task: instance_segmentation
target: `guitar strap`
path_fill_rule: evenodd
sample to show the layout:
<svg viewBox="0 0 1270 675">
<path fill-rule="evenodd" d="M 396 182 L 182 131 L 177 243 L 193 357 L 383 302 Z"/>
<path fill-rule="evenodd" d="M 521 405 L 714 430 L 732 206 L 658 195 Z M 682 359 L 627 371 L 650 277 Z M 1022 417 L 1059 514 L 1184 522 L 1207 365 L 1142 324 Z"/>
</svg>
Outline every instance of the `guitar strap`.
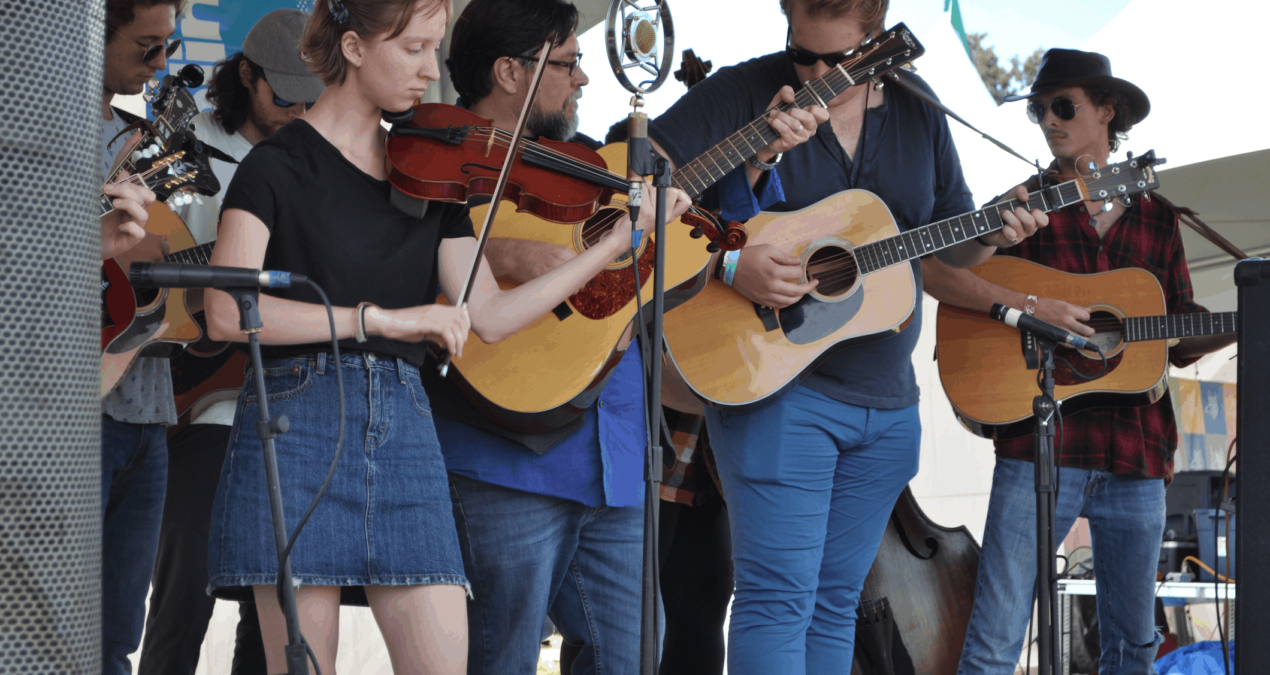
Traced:
<svg viewBox="0 0 1270 675">
<path fill-rule="evenodd" d="M 1005 144 L 973 126 L 909 79 L 913 76 L 906 69 L 900 68 L 887 73 L 891 78 L 900 86 L 919 99 L 970 129 L 1006 152 L 1018 158 L 1030 167 L 1034 166 L 1034 162 L 1026 158 Z"/>
</svg>

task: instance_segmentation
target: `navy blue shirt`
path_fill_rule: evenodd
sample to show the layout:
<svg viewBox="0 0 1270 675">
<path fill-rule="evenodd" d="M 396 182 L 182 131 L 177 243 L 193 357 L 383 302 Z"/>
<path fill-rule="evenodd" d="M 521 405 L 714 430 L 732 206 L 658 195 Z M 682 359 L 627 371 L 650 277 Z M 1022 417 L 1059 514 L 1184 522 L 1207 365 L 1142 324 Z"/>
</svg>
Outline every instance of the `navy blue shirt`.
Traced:
<svg viewBox="0 0 1270 675">
<path fill-rule="evenodd" d="M 722 203 L 725 218 L 735 220 L 753 217 L 756 208 L 778 212 L 801 210 L 827 197 L 851 188 L 867 189 L 880 197 L 888 206 L 901 232 L 975 209 L 945 117 L 894 84 L 885 90 L 885 104 L 867 110 L 860 151 L 855 152 L 859 166 L 844 152 L 829 122 L 820 125 L 812 139 L 786 153 L 755 199 L 743 194 L 749 189 L 743 165 L 722 180 L 713 199 Z M 677 166 L 683 166 L 726 137 L 762 115 L 781 86 L 790 85 L 797 91 L 801 86 L 791 61 L 782 51 L 722 69 L 693 88 L 649 126 L 649 135 L 668 153 Z M 821 364 L 803 385 L 847 404 L 893 410 L 916 404 L 920 396 L 910 358 L 921 330 L 922 271 L 918 260 L 911 261 L 916 284 L 915 318 L 899 335 L 842 350 Z M 921 79 L 911 75 L 911 79 L 929 90 Z"/>
</svg>

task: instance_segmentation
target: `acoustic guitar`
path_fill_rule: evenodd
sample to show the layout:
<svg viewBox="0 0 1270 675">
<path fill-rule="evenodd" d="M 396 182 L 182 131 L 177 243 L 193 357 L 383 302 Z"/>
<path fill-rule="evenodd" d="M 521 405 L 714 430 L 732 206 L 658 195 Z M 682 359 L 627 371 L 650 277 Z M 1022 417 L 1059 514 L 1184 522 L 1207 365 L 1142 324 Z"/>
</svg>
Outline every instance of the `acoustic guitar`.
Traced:
<svg viewBox="0 0 1270 675">
<path fill-rule="evenodd" d="M 1056 351 L 1055 395 L 1065 416 L 1093 407 L 1149 405 L 1159 400 L 1167 390 L 1168 340 L 1185 337 L 1235 333 L 1238 327 L 1237 312 L 1166 315 L 1165 294 L 1153 274 L 1135 267 L 1088 275 L 1067 273 L 1015 257 L 998 256 L 971 270 L 982 278 L 1012 290 L 1057 299 L 1090 309 L 1095 336 L 1091 339 L 1107 357 L 1106 374 L 1099 377 L 1103 362 L 1090 351 L 1063 348 Z M 937 314 L 937 343 L 940 380 L 960 422 L 975 434 L 989 438 L 1008 439 L 1033 433 L 1032 400 L 1038 393 L 1037 370 L 1026 367 L 1022 333 L 981 313 L 940 304 Z M 1073 369 L 1088 379 L 1077 377 Z"/>
<path fill-rule="evenodd" d="M 184 289 L 155 289 L 140 293 L 133 290 L 127 280 L 127 273 L 116 260 L 110 258 L 102 263 L 103 321 L 103 343 L 101 395 L 108 394 L 138 356 L 171 357 L 185 345 L 199 340 L 203 333 L 186 308 Z M 186 130 L 173 136 L 172 143 L 178 149 L 165 157 L 172 158 L 146 185 L 156 192 L 156 204 L 177 192 L 196 192 L 202 194 L 214 194 L 219 191 L 219 184 L 211 169 L 206 146 L 194 137 L 192 131 Z M 197 246 L 184 224 L 171 210 L 151 211 L 146 231 L 167 236 L 169 247 L 178 251 L 163 257 L 165 262 L 206 264 L 212 245 Z M 112 208 L 109 199 L 103 198 L 102 209 Z M 129 302 L 133 303 L 127 313 L 118 308 Z M 132 314 L 125 324 L 118 316 Z"/>
<path fill-rule="evenodd" d="M 775 311 L 758 307 L 719 280 L 711 279 L 704 289 L 664 321 L 668 352 L 689 386 L 706 404 L 737 411 L 756 409 L 778 398 L 811 373 L 825 359 L 850 346 L 881 339 L 903 328 L 919 301 L 909 261 L 1003 228 L 1002 211 L 1024 206 L 1048 212 L 1087 200 L 1109 199 L 1146 191 L 1159 185 L 1153 165 L 1161 162 L 1150 153 L 1029 194 L 1026 206 L 1015 199 L 901 233 L 884 202 L 867 190 L 847 190 L 797 212 L 763 213 L 747 223 L 750 244 L 766 243 L 801 259 L 802 280 L 819 279 L 817 288 L 789 307 Z"/>
<path fill-rule="evenodd" d="M 501 426 L 524 433 L 556 429 L 582 413 L 596 399 L 622 354 L 618 344 L 638 310 L 629 256 L 618 259 L 559 308 L 499 343 L 488 344 L 469 338 L 462 358 L 453 358 L 455 383 L 478 410 Z M 819 79 L 808 83 L 796 95 L 795 106 L 803 107 L 832 99 L 854 84 L 880 76 L 924 54 L 924 49 L 903 24 L 898 24 Z M 762 116 L 673 173 L 672 184 L 695 198 L 778 137 Z M 532 215 L 503 212 L 494 223 L 494 236 L 552 243 L 580 252 L 609 232 L 612 223 L 626 212 L 621 192 L 611 204 L 585 222 L 562 226 L 549 224 Z M 688 300 L 706 285 L 710 252 L 692 240 L 700 223 L 691 212 L 680 219 L 691 227 L 666 227 L 665 306 L 667 312 Z M 643 313 L 651 311 L 653 247 L 661 244 L 647 237 L 638 254 Z M 610 168 L 627 165 L 625 144 L 613 144 L 598 151 Z M 487 206 L 472 208 L 473 221 L 481 224 Z M 504 289 L 515 282 L 499 280 Z"/>
</svg>

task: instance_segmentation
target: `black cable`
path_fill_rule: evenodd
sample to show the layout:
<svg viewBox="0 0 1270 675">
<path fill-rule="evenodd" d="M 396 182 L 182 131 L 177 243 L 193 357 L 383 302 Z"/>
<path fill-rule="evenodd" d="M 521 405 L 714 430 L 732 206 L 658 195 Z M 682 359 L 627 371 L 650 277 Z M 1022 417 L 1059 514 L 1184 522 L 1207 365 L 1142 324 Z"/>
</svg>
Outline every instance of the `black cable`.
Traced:
<svg viewBox="0 0 1270 675">
<path fill-rule="evenodd" d="M 311 278 L 306 282 L 321 298 L 327 311 L 334 357 L 334 362 L 338 391 L 339 428 L 335 453 L 327 475 L 308 508 L 296 526 L 281 556 L 282 560 L 287 559 L 296 540 L 328 488 L 336 471 L 341 454 L 345 423 L 345 403 L 342 376 L 342 365 L 332 307 L 327 295 Z"/>
<path fill-rule="evenodd" d="M 315 675 L 322 675 L 316 656 L 308 642 L 302 638 L 302 643 L 313 665 L 315 671 Z"/>
</svg>

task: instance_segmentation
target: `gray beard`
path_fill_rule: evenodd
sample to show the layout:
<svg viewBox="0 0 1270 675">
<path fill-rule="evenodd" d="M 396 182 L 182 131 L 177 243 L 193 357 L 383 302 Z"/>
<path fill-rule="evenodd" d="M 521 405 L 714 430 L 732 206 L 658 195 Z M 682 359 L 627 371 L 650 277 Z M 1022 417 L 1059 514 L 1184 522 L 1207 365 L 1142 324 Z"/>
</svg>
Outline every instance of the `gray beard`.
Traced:
<svg viewBox="0 0 1270 675">
<path fill-rule="evenodd" d="M 541 137 L 551 140 L 563 142 L 570 140 L 577 134 L 580 123 L 580 115 L 576 115 L 571 119 L 567 116 L 563 108 L 553 113 L 548 113 L 535 110 L 527 122 L 528 127 Z M 580 99 L 583 91 L 580 89 L 565 102 L 564 107 Z"/>
</svg>

